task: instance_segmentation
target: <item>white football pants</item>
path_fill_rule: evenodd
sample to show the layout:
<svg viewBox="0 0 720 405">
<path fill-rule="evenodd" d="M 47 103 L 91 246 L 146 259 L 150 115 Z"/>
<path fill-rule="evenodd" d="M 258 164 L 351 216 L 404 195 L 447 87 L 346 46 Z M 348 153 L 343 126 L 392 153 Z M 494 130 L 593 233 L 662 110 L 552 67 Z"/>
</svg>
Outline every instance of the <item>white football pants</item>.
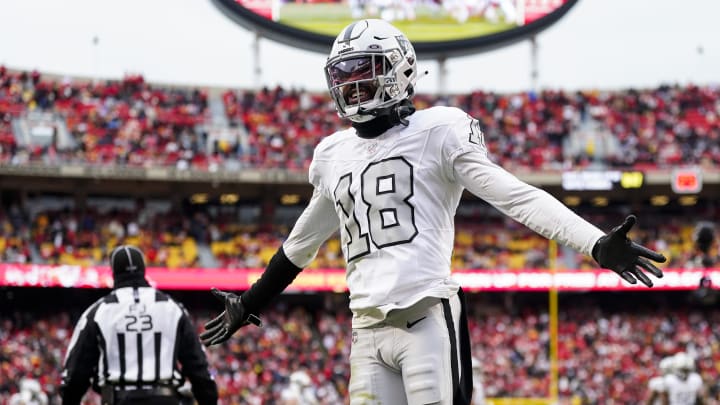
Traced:
<svg viewBox="0 0 720 405">
<path fill-rule="evenodd" d="M 459 404 L 453 398 L 461 377 L 462 362 L 460 356 L 461 301 L 457 294 L 448 299 L 426 298 L 409 308 L 391 311 L 385 321 L 370 328 L 353 329 L 350 359 L 351 374 L 349 387 L 350 405 L 424 405 L 429 404 L 448 405 Z"/>
</svg>

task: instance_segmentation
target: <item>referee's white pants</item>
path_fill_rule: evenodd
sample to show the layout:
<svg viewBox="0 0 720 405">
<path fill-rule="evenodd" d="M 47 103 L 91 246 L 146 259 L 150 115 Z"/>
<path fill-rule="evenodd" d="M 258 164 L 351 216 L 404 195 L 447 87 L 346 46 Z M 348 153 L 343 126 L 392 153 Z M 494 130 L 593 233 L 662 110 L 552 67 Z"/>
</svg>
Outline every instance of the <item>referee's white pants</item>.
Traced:
<svg viewBox="0 0 720 405">
<path fill-rule="evenodd" d="M 460 297 L 456 294 L 448 299 L 427 298 L 406 309 L 391 311 L 384 322 L 369 328 L 353 329 L 350 359 L 351 374 L 349 387 L 350 405 L 424 405 L 428 404 L 453 405 L 468 403 L 458 397 L 458 386 L 462 377 L 471 381 L 471 375 L 462 376 L 462 364 L 469 364 L 469 359 L 461 359 L 461 352 L 466 355 L 470 350 L 461 350 L 461 322 L 465 323 L 463 331 L 468 334 Z"/>
</svg>

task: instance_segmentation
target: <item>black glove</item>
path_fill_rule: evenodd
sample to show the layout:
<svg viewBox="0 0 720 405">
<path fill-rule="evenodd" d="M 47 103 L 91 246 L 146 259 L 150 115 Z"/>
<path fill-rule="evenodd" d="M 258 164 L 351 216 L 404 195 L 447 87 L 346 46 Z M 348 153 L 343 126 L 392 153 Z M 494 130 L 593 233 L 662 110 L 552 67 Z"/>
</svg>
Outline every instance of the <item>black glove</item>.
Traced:
<svg viewBox="0 0 720 405">
<path fill-rule="evenodd" d="M 652 264 L 648 259 L 662 263 L 666 261 L 665 256 L 649 249 L 632 241 L 627 237 L 627 233 L 636 222 L 636 218 L 633 214 L 625 219 L 624 223 L 614 228 L 598 240 L 592 250 L 592 256 L 599 263 L 601 267 L 613 270 L 629 283 L 636 284 L 638 279 L 649 288 L 653 286 L 652 282 L 642 270 L 648 271 L 660 279 L 663 275 L 662 271 Z"/>
<path fill-rule="evenodd" d="M 212 288 L 211 291 L 218 299 L 224 302 L 225 306 L 225 310 L 218 316 L 205 324 L 206 331 L 200 335 L 202 342 L 207 346 L 223 343 L 229 339 L 238 329 L 251 323 L 259 327 L 262 326 L 261 320 L 256 316 L 248 312 L 242 302 L 241 297 L 235 294 Z"/>
</svg>

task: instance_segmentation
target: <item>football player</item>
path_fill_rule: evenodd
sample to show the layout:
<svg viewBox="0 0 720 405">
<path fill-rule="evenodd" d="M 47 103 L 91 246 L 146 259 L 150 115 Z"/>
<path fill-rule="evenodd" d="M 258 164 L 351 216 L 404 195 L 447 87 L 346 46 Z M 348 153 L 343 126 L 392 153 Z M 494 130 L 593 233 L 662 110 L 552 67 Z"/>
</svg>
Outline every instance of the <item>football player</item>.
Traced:
<svg viewBox="0 0 720 405">
<path fill-rule="evenodd" d="M 665 376 L 664 382 L 665 386 L 665 391 L 663 397 L 664 403 L 670 405 L 701 405 L 705 403 L 702 377 L 695 371 L 695 364 L 694 359 L 684 352 L 678 352 L 672 359 L 672 364 L 673 372 Z"/>
<path fill-rule="evenodd" d="M 477 358 L 473 356 L 471 360 L 472 369 L 473 377 L 473 389 L 471 405 L 487 405 L 483 387 L 483 371 L 482 366 L 480 362 Z"/>
<path fill-rule="evenodd" d="M 19 392 L 11 396 L 8 403 L 10 405 L 48 405 L 48 396 L 43 392 L 39 381 L 29 378 L 24 378 L 20 381 L 19 388 Z"/>
<path fill-rule="evenodd" d="M 660 375 L 651 378 L 648 383 L 648 387 L 650 395 L 646 405 L 661 405 L 662 403 L 661 397 L 665 390 L 665 382 L 664 384 L 665 377 L 671 373 L 673 368 L 673 356 L 665 356 L 659 363 Z"/>
<path fill-rule="evenodd" d="M 537 232 L 594 257 L 602 267 L 612 269 L 628 282 L 653 285 L 645 270 L 660 278 L 663 273 L 648 260 L 665 261 L 663 256 L 629 240 L 626 235 L 637 219 L 631 216 L 607 234 L 585 221 L 546 192 L 524 183 L 489 159 L 479 122 L 458 108 L 436 107 L 416 111 L 412 101 L 418 74 L 415 50 L 404 34 L 383 20 L 359 20 L 345 27 L 335 40 L 325 67 L 328 88 L 340 116 L 350 120 L 353 126 L 324 138 L 315 150 L 308 176 L 315 192 L 284 244 L 280 247 L 257 282 L 241 296 L 213 289 L 214 295 L 225 303 L 225 311 L 206 324 L 202 339 L 209 346 L 227 341 L 238 328 L 258 321 L 256 315 L 291 283 L 298 273 L 312 261 L 322 243 L 339 229 L 346 263 L 346 278 L 353 315 L 349 390 L 350 404 L 470 404 L 472 389 L 472 376 L 468 329 L 461 286 L 451 277 L 451 258 L 454 236 L 454 216 L 462 194 L 466 189 Z"/>
<path fill-rule="evenodd" d="M 304 370 L 299 370 L 292 373 L 289 378 L 289 384 L 281 393 L 281 405 L 315 405 L 319 404 L 310 378 Z"/>
</svg>

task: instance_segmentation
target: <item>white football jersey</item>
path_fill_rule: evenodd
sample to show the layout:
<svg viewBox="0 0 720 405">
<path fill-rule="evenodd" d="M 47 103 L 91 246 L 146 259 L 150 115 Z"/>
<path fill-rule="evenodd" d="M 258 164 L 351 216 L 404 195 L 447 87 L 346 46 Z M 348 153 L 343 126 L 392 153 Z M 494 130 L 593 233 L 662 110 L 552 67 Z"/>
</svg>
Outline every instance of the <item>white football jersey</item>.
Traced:
<svg viewBox="0 0 720 405">
<path fill-rule="evenodd" d="M 295 405 L 316 405 L 319 403 L 314 393 L 314 389 L 310 387 L 303 388 L 293 384 L 292 384 L 281 391 L 281 398 L 284 403 Z"/>
<path fill-rule="evenodd" d="M 471 405 L 487 405 L 487 404 L 484 392 L 483 383 L 482 379 L 473 377 L 473 401 Z"/>
<path fill-rule="evenodd" d="M 648 387 L 651 392 L 664 392 L 665 390 L 664 376 L 655 376 L 650 379 L 648 383 Z"/>
<path fill-rule="evenodd" d="M 8 405 L 48 405 L 48 400 L 46 393 L 33 393 L 24 391 L 12 395 L 9 400 Z"/>
<path fill-rule="evenodd" d="M 662 400 L 659 394 L 665 392 L 665 385 L 664 376 L 655 376 L 650 379 L 648 383 L 648 388 L 651 394 L 655 394 L 655 398 L 651 405 L 662 405 Z"/>
<path fill-rule="evenodd" d="M 703 386 L 702 379 L 698 373 L 693 372 L 688 375 L 687 379 L 681 380 L 676 374 L 670 374 L 665 377 L 664 381 L 669 400 L 669 405 L 694 405 L 697 398 L 700 394 Z"/>
<path fill-rule="evenodd" d="M 494 205 L 503 212 L 547 237 L 554 238 L 588 254 L 603 232 L 583 220 L 546 193 L 521 181 L 489 160 L 479 123 L 460 109 L 449 107 L 435 107 L 418 111 L 408 117 L 409 126 L 397 125 L 376 138 L 368 139 L 359 137 L 354 128 L 340 131 L 326 138 L 316 147 L 309 173 L 315 192 L 312 200 L 297 222 L 283 248 L 288 258 L 299 267 L 305 267 L 314 257 L 321 243 L 339 228 L 347 267 L 347 283 L 350 293 L 350 307 L 353 312 L 353 327 L 367 327 L 383 320 L 390 310 L 409 307 L 424 297 L 450 298 L 460 287 L 450 276 L 451 256 L 454 244 L 454 216 L 464 188 Z"/>
</svg>

